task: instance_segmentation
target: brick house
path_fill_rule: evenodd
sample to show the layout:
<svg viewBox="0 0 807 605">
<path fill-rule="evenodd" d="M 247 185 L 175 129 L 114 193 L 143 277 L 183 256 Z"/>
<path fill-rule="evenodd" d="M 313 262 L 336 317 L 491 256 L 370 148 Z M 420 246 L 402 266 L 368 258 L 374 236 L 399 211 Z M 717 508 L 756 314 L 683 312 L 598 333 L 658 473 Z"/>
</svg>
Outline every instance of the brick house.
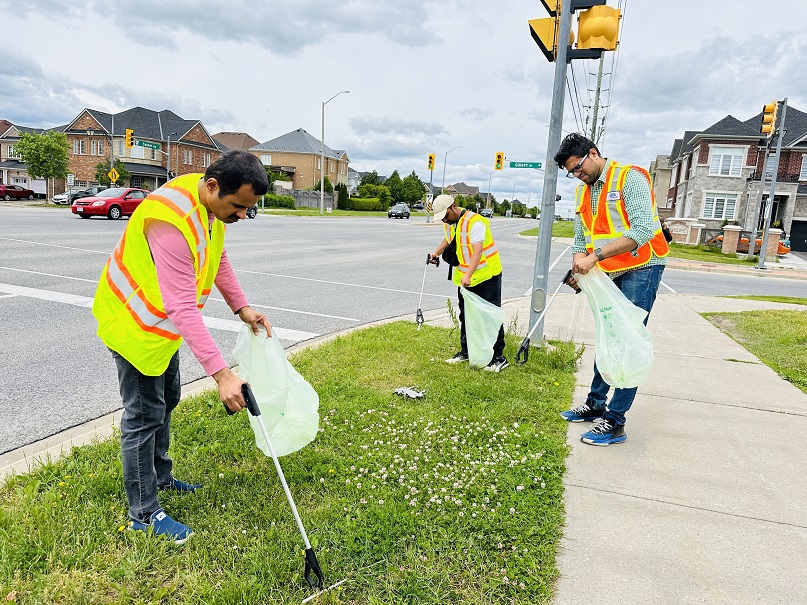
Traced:
<svg viewBox="0 0 807 605">
<path fill-rule="evenodd" d="M 18 185 L 31 189 L 41 197 L 47 197 L 47 183 L 45 178 L 32 179 L 28 174 L 28 166 L 19 159 L 19 155 L 16 150 L 16 145 L 23 133 L 43 134 L 46 130 L 16 125 L 6 120 L 0 120 L 0 183 Z"/>
<path fill-rule="evenodd" d="M 283 172 L 292 177 L 292 189 L 312 189 L 320 180 L 322 173 L 322 143 L 303 129 L 300 128 L 250 148 L 249 151 L 258 157 L 264 165 L 278 172 Z M 335 150 L 325 145 L 324 150 L 326 168 L 325 175 L 334 186 L 340 183 L 347 185 L 349 159 L 345 150 Z"/>
<path fill-rule="evenodd" d="M 66 133 L 69 147 L 69 171 L 75 175 L 75 186 L 81 187 L 96 184 L 96 166 L 102 162 L 109 162 L 111 156 L 122 162 L 131 175 L 130 182 L 121 184 L 153 190 L 168 181 L 169 160 L 171 175 L 179 175 L 195 172 L 202 172 L 221 154 L 222 148 L 209 134 L 199 120 L 185 120 L 169 110 L 156 111 L 140 107 L 136 107 L 125 111 L 113 114 L 85 108 L 68 125 L 55 129 Z M 139 146 L 125 147 L 125 129 L 133 129 L 135 139 L 160 146 L 156 149 Z"/>
<path fill-rule="evenodd" d="M 777 179 L 771 215 L 771 225 L 781 227 L 789 237 L 794 250 L 807 250 L 807 114 L 788 106 L 779 166 L 775 168 L 773 153 L 766 157 L 766 145 L 769 141 L 760 133 L 761 113 L 743 122 L 729 115 L 702 131 L 687 131 L 682 138 L 675 140 L 670 156 L 671 173 L 666 206 L 672 207 L 674 217 L 701 223 L 708 229 L 720 229 L 725 222 L 731 222 L 748 231 L 762 228 L 762 216 L 753 226 L 755 206 L 761 200 L 766 202 L 770 191 L 770 182 L 761 180 L 776 169 Z"/>
<path fill-rule="evenodd" d="M 246 133 L 240 132 L 220 132 L 211 136 L 219 145 L 227 150 L 242 150 L 246 151 L 254 146 L 259 145 L 259 141 Z"/>
<path fill-rule="evenodd" d="M 457 195 L 461 195 L 465 197 L 472 197 L 479 193 L 479 187 L 466 185 L 464 182 L 460 182 L 445 187 L 444 193 L 449 195 L 454 199 Z"/>
</svg>

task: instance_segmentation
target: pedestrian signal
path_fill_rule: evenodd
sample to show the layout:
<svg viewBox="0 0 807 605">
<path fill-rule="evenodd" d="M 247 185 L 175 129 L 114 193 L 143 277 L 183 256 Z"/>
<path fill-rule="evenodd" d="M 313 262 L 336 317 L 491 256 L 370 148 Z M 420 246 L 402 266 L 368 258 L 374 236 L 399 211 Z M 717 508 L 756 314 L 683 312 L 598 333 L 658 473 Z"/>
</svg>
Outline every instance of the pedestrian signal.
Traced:
<svg viewBox="0 0 807 605">
<path fill-rule="evenodd" d="M 435 154 L 429 154 L 428 157 L 428 169 L 429 171 L 433 171 L 435 166 Z"/>
<path fill-rule="evenodd" d="M 504 166 L 504 162 L 505 154 L 502 152 L 497 152 L 496 155 L 494 168 L 496 169 L 494 170 L 502 170 Z"/>
<path fill-rule="evenodd" d="M 134 133 L 133 129 L 126 129 L 125 132 L 125 146 L 130 148 L 134 146 Z"/>
</svg>

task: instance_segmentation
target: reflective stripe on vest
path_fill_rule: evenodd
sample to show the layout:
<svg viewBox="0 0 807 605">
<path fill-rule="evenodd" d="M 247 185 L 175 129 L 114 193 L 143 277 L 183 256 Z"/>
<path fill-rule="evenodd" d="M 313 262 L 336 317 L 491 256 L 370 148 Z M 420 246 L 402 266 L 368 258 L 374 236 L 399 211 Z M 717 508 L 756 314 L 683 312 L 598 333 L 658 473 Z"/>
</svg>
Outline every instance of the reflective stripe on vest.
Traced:
<svg viewBox="0 0 807 605">
<path fill-rule="evenodd" d="M 198 184 L 203 174 L 190 174 L 177 178 L 147 196 L 135 211 L 102 274 L 93 304 L 93 312 L 99 323 L 98 334 L 106 346 L 120 354 L 143 374 L 154 376 L 162 374 L 181 343 L 181 336 L 165 312 L 156 272 L 146 237 L 147 225 L 154 220 L 164 221 L 175 226 L 183 235 L 193 259 L 198 309 L 202 308 L 210 293 L 220 264 L 226 226 L 216 219 L 208 230 L 208 213 L 198 200 Z"/>
<path fill-rule="evenodd" d="M 502 267 L 496 246 L 491 233 L 487 219 L 472 211 L 465 211 L 454 228 L 457 239 L 457 254 L 459 265 L 453 277 L 454 284 L 460 286 L 462 275 L 468 271 L 473 254 L 473 245 L 470 240 L 472 227 L 477 221 L 481 221 L 485 227 L 485 238 L 482 243 L 482 253 L 479 263 L 472 276 L 470 286 L 474 286 L 502 272 Z M 447 241 L 451 241 L 452 231 L 450 225 L 443 225 Z"/>
<path fill-rule="evenodd" d="M 650 192 L 654 234 L 651 240 L 633 252 L 626 252 L 596 263 L 603 271 L 611 272 L 634 268 L 648 263 L 654 255 L 662 258 L 668 254 L 669 248 L 661 230 L 661 225 L 657 212 L 651 178 L 647 171 L 638 166 L 626 165 L 610 162 L 607 167 L 603 186 L 598 199 L 596 215 L 592 214 L 591 187 L 582 183 L 577 190 L 577 211 L 580 215 L 587 250 L 590 254 L 595 248 L 601 248 L 618 239 L 630 228 L 630 222 L 622 193 L 629 170 L 634 169 L 641 173 L 647 180 Z"/>
</svg>

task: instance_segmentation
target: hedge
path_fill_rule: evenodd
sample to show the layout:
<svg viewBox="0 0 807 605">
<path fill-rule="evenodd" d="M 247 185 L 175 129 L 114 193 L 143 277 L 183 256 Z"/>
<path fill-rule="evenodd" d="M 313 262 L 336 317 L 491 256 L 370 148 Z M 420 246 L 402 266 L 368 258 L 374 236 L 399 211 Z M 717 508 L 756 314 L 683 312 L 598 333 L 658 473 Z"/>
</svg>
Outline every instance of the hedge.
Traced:
<svg viewBox="0 0 807 605">
<path fill-rule="evenodd" d="M 295 200 L 292 196 L 276 195 L 267 193 L 264 197 L 264 202 L 267 207 L 286 208 L 294 210 L 295 208 Z"/>
<path fill-rule="evenodd" d="M 380 200 L 377 198 L 354 198 L 356 197 L 350 199 L 350 209 L 358 211 L 379 211 L 383 210 Z"/>
</svg>

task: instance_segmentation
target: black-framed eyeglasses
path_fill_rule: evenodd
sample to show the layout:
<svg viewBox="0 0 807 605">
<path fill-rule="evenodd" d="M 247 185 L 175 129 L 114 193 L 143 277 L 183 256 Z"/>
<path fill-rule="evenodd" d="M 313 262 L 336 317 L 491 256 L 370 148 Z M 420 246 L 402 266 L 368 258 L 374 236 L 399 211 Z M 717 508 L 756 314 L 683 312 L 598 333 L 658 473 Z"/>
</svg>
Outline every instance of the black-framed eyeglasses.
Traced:
<svg viewBox="0 0 807 605">
<path fill-rule="evenodd" d="M 575 178 L 580 171 L 582 170 L 582 166 L 585 161 L 589 156 L 587 155 L 582 158 L 571 170 L 567 172 L 566 177 L 569 178 Z"/>
</svg>

